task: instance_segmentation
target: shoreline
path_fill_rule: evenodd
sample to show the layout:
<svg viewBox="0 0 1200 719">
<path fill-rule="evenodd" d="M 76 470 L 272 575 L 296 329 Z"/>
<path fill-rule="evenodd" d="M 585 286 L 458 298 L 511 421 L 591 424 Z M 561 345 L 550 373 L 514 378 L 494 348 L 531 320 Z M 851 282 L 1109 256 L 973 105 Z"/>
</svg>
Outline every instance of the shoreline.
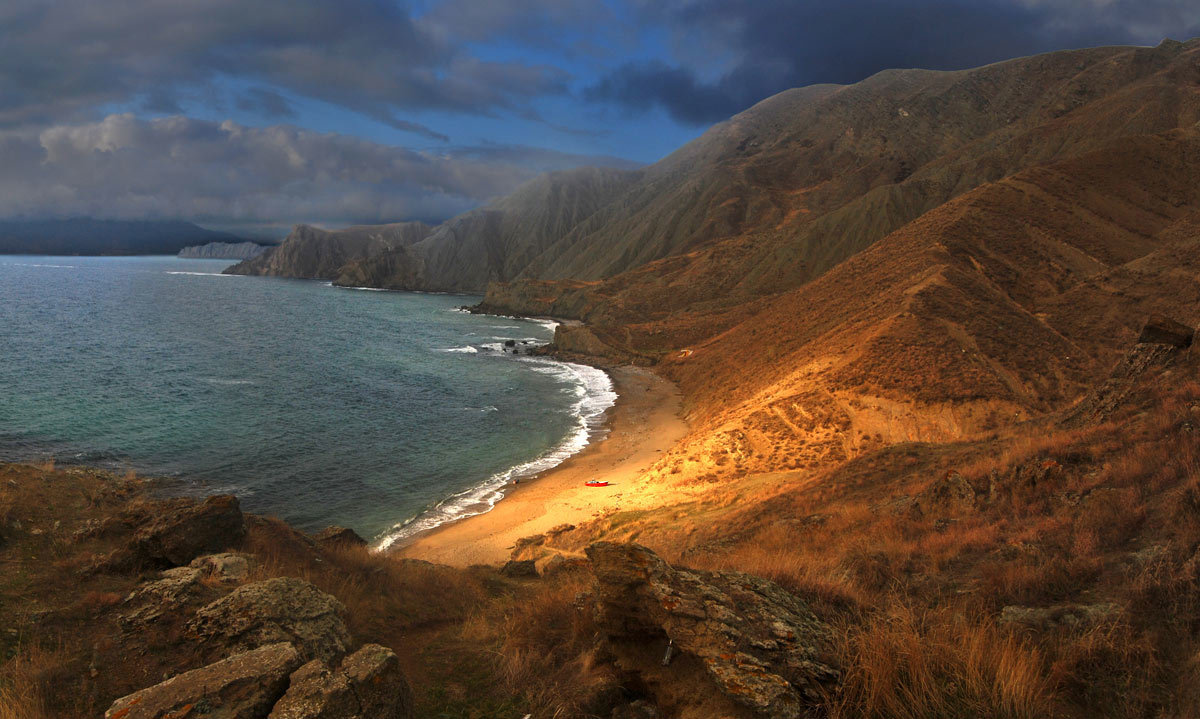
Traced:
<svg viewBox="0 0 1200 719">
<path fill-rule="evenodd" d="M 653 490 L 640 480 L 642 473 L 687 433 L 687 426 L 680 416 L 681 394 L 673 384 L 647 369 L 622 365 L 608 370 L 618 397 L 606 421 L 607 435 L 554 467 L 511 487 L 489 511 L 455 520 L 405 538 L 384 551 L 400 556 L 455 566 L 501 563 L 508 559 L 512 545 L 520 538 L 545 532 L 558 525 L 587 522 L 607 512 L 655 504 Z M 608 480 L 611 486 L 595 488 L 585 487 L 582 482 L 591 479 Z"/>
</svg>

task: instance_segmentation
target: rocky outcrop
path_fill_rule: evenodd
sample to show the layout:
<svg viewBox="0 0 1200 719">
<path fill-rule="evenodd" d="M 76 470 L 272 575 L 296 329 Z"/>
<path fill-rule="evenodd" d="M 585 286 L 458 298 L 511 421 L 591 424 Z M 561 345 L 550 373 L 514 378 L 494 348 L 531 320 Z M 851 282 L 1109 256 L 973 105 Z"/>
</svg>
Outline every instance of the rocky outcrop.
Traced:
<svg viewBox="0 0 1200 719">
<path fill-rule="evenodd" d="M 85 536 L 111 536 L 133 531 L 127 543 L 96 563 L 92 569 L 99 571 L 126 571 L 145 568 L 165 568 L 186 565 L 197 557 L 239 546 L 243 541 L 246 531 L 244 517 L 237 498 L 232 495 L 209 496 L 203 501 L 185 498 L 148 503 L 124 517 L 110 521 L 88 532 Z"/>
<path fill-rule="evenodd" d="M 321 546 L 355 546 L 360 547 L 367 546 L 367 541 L 357 534 L 353 529 L 337 526 L 330 526 L 315 535 L 314 538 Z"/>
<path fill-rule="evenodd" d="M 212 242 L 205 244 L 186 247 L 179 251 L 178 257 L 189 259 L 229 259 L 246 260 L 256 257 L 269 249 L 268 246 L 246 241 L 240 243 L 218 242 Z"/>
<path fill-rule="evenodd" d="M 412 716 L 412 699 L 411 690 L 401 670 L 398 658 L 390 649 L 374 644 L 368 644 L 343 660 L 338 668 L 332 669 L 325 662 L 314 660 L 304 665 L 292 675 L 289 688 L 270 713 L 270 719 L 407 719 Z"/>
<path fill-rule="evenodd" d="M 191 500 L 178 500 L 159 505 L 159 513 L 137 531 L 133 538 L 132 549 L 137 558 L 146 562 L 177 566 L 186 564 L 201 555 L 220 551 L 240 544 L 245 535 L 244 519 L 237 498 L 231 494 L 207 497 L 202 503 Z"/>
<path fill-rule="evenodd" d="M 243 582 L 248 578 L 252 563 L 251 558 L 246 555 L 228 552 L 224 553 L 198 557 L 190 563 L 189 567 L 199 571 L 202 577 L 221 584 L 235 584 Z"/>
<path fill-rule="evenodd" d="M 277 642 L 291 642 L 306 660 L 317 658 L 329 662 L 345 653 L 352 640 L 345 623 L 346 609 L 336 598 L 321 591 L 306 581 L 289 577 L 271 579 L 244 585 L 199 610 L 187 626 L 188 632 L 209 644 L 219 646 L 230 652 L 242 651 Z"/>
<path fill-rule="evenodd" d="M 210 665 L 178 675 L 161 683 L 116 700 L 105 714 L 105 719 L 163 719 L 167 718 L 252 719 L 266 716 L 288 687 L 290 674 L 301 665 L 302 659 L 294 647 L 287 643 L 276 643 L 232 656 Z"/>
<path fill-rule="evenodd" d="M 1091 391 L 1079 402 L 1064 413 L 1062 423 L 1070 428 L 1103 421 L 1126 402 L 1142 378 L 1153 372 L 1169 366 L 1174 362 L 1182 349 L 1190 345 L 1193 335 L 1191 328 L 1167 320 L 1151 319 L 1144 327 L 1137 343 L 1113 368 L 1108 377 Z"/>
<path fill-rule="evenodd" d="M 129 627 L 143 626 L 159 620 L 166 616 L 177 615 L 180 609 L 189 604 L 198 604 L 202 596 L 200 580 L 203 575 L 202 570 L 190 567 L 176 567 L 162 572 L 159 579 L 144 584 L 127 596 L 123 601 L 125 609 L 120 616 L 121 623 Z"/>
<path fill-rule="evenodd" d="M 828 626 L 815 616 L 803 601 L 768 580 L 735 572 L 708 572 L 673 568 L 647 548 L 639 545 L 599 542 L 586 549 L 597 581 L 597 621 L 621 670 L 635 673 L 656 695 L 656 703 L 671 714 L 672 704 L 708 702 L 713 716 L 731 714 L 785 719 L 802 716 L 839 679 L 840 673 L 823 654 L 832 637 Z M 677 687 L 689 687 L 684 697 Z"/>
<path fill-rule="evenodd" d="M 1194 333 L 1193 328 L 1166 317 L 1160 316 L 1151 317 L 1142 329 L 1138 339 L 1138 343 L 1145 343 L 1163 345 L 1179 348 L 1186 348 L 1192 344 Z"/>
</svg>

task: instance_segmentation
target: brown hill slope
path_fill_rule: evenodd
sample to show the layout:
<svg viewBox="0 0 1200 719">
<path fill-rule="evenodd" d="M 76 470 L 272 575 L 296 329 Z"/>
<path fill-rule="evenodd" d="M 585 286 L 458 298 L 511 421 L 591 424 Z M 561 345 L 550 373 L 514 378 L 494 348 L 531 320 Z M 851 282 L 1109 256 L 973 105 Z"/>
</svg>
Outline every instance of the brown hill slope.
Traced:
<svg viewBox="0 0 1200 719">
<path fill-rule="evenodd" d="M 579 298 L 576 286 L 567 286 L 568 301 L 555 308 L 562 315 L 584 318 L 579 311 L 600 306 L 606 315 L 661 316 L 680 311 L 722 309 L 806 283 L 914 218 L 971 189 L 1030 167 L 1084 154 L 1118 139 L 1193 126 L 1200 118 L 1200 40 L 1183 43 L 1165 42 L 1157 48 L 1107 48 L 1051 53 L 959 72 L 887 71 L 850 87 L 821 86 L 782 93 L 721 124 L 645 172 L 644 178 L 551 249 L 559 259 L 536 277 L 603 280 L 592 303 Z M 546 286 L 494 288 L 488 304 L 511 311 L 544 310 L 546 305 L 522 306 L 530 298 L 548 298 Z M 616 276 L 634 267 L 638 276 Z"/>
<path fill-rule="evenodd" d="M 890 70 L 851 86 L 819 85 L 783 92 L 718 125 L 658 163 L 637 172 L 585 169 L 541 177 L 506 198 L 448 221 L 417 245 L 350 266 L 341 282 L 402 289 L 449 289 L 481 291 L 488 282 L 527 279 L 601 280 L 671 257 L 651 274 L 656 283 L 685 289 L 665 309 L 733 305 L 803 284 L 917 216 L 970 189 L 1034 165 L 1075 156 L 1117 138 L 1190 126 L 1200 119 L 1200 100 L 1193 90 L 1200 75 L 1196 60 L 1200 43 L 1165 42 L 1157 48 L 1112 47 L 1050 53 L 957 72 Z M 629 303 L 642 304 L 634 290 Z"/>
<path fill-rule="evenodd" d="M 1125 140 L 1111 148 L 1025 172 L 979 188 L 926 214 L 802 288 L 717 315 L 681 315 L 658 321 L 602 324 L 561 331 L 555 342 L 563 349 L 657 357 L 661 370 L 681 384 L 694 426 L 692 437 L 660 461 L 655 473 L 672 481 L 739 477 L 748 472 L 807 467 L 846 459 L 885 444 L 912 440 L 941 441 L 974 435 L 1067 405 L 1111 365 L 1148 313 L 1162 312 L 1193 324 L 1200 315 L 1200 241 L 1196 233 L 1200 207 L 1200 132 L 1189 130 Z M 730 328 L 692 345 L 671 347 L 670 342 L 714 324 Z"/>
</svg>

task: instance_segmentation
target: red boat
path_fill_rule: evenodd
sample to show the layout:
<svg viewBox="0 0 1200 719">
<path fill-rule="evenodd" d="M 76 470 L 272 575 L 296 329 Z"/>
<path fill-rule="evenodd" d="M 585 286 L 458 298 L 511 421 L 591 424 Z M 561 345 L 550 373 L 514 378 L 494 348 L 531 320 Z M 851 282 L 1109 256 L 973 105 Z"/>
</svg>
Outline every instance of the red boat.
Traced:
<svg viewBox="0 0 1200 719">
<path fill-rule="evenodd" d="M 609 482 L 600 480 L 590 480 L 585 482 L 585 486 L 592 487 L 602 487 L 609 486 Z"/>
</svg>

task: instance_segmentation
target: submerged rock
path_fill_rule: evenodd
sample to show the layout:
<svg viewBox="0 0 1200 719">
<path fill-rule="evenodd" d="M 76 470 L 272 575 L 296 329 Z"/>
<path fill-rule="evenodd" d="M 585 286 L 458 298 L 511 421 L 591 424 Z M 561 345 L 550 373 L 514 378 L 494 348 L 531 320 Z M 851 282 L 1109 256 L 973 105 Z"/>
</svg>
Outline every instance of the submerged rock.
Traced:
<svg viewBox="0 0 1200 719">
<path fill-rule="evenodd" d="M 105 719 L 163 719 L 167 718 L 248 719 L 266 716 L 288 687 L 289 676 L 303 662 L 294 647 L 287 643 L 277 643 L 235 655 L 210 665 L 178 675 L 161 683 L 116 700 L 105 714 Z"/>
<path fill-rule="evenodd" d="M 590 545 L 586 550 L 597 580 L 597 618 L 621 669 L 642 674 L 642 682 L 667 688 L 689 684 L 675 676 L 699 667 L 711 686 L 730 703 L 759 716 L 786 719 L 800 716 L 839 679 L 839 671 L 823 657 L 823 650 L 832 638 L 830 628 L 816 617 L 803 601 L 768 580 L 736 572 L 707 572 L 673 568 L 647 548 L 639 545 L 602 542 Z M 674 701 L 705 702 L 705 697 L 695 696 Z"/>
<path fill-rule="evenodd" d="M 346 609 L 336 598 L 321 591 L 308 582 L 294 578 L 275 578 L 241 586 L 226 596 L 200 609 L 187 627 L 190 633 L 233 651 L 241 651 L 281 641 L 291 642 L 306 660 L 316 658 L 331 662 L 346 652 L 351 640 L 345 621 Z"/>
</svg>

